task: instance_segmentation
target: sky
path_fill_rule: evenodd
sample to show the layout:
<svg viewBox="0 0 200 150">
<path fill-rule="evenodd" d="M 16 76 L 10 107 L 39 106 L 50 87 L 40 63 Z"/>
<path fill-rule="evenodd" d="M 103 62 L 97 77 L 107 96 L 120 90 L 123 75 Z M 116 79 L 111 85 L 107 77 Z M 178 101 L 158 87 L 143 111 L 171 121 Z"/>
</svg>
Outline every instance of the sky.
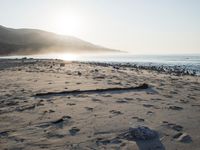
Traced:
<svg viewBox="0 0 200 150">
<path fill-rule="evenodd" d="M 16 28 L 33 28 L 45 30 L 65 35 L 69 35 L 77 37 L 95 44 L 110 48 L 117 49 L 130 52 L 134 54 L 175 54 L 196 53 L 200 53 L 200 0 L 0 0 L 0 24 L 7 27 Z"/>
</svg>

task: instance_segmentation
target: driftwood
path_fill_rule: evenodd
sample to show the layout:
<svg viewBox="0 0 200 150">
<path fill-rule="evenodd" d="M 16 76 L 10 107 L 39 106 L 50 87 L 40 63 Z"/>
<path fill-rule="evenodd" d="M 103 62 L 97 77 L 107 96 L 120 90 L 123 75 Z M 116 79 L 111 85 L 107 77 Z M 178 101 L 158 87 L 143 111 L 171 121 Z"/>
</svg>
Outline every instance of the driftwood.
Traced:
<svg viewBox="0 0 200 150">
<path fill-rule="evenodd" d="M 111 92 L 119 91 L 120 93 L 120 91 L 131 90 L 136 90 L 147 89 L 149 87 L 148 84 L 144 83 L 144 84 L 134 87 L 123 87 L 125 88 L 118 87 L 103 89 L 99 89 L 83 90 L 78 90 L 66 91 L 54 92 L 38 93 L 37 93 L 34 95 L 32 95 L 36 97 L 45 96 L 53 96 L 65 94 L 65 95 L 72 94 L 87 94 L 96 93 Z"/>
</svg>

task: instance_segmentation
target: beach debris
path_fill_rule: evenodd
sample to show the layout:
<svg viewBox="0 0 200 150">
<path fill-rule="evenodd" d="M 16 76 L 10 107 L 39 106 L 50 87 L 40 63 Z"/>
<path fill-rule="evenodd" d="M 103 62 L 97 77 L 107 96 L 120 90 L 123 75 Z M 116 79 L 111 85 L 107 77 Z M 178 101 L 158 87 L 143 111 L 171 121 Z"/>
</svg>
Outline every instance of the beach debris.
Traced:
<svg viewBox="0 0 200 150">
<path fill-rule="evenodd" d="M 75 135 L 77 134 L 78 131 L 79 133 L 80 129 L 76 127 L 72 127 L 69 131 L 70 135 L 74 136 Z"/>
<path fill-rule="evenodd" d="M 173 138 L 177 141 L 184 143 L 188 143 L 192 142 L 192 140 L 191 136 L 186 133 L 178 133 L 173 136 Z"/>
<path fill-rule="evenodd" d="M 145 126 L 140 126 L 135 128 L 131 127 L 130 127 L 128 131 L 124 133 L 123 133 L 118 137 L 122 137 L 120 138 L 124 139 L 137 141 L 140 140 L 150 140 L 154 139 L 158 137 L 158 133 L 156 131 L 152 130 L 149 128 Z"/>
<path fill-rule="evenodd" d="M 64 94 L 84 94 L 84 93 L 88 94 L 92 93 L 91 94 L 95 93 L 108 92 L 123 91 L 134 90 L 138 90 L 147 89 L 149 87 L 148 84 L 145 83 L 138 86 L 134 87 L 116 87 L 103 89 L 99 89 L 83 90 L 78 90 L 66 91 L 54 92 L 38 93 L 37 93 L 32 96 L 50 96 L 50 95 L 54 96 Z"/>
</svg>

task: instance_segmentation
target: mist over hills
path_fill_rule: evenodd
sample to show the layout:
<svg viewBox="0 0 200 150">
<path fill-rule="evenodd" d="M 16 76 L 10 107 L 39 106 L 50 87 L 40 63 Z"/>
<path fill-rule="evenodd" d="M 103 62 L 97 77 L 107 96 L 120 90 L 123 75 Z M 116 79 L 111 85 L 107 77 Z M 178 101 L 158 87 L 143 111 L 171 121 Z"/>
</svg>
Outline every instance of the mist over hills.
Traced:
<svg viewBox="0 0 200 150">
<path fill-rule="evenodd" d="M 104 52 L 102 53 L 109 52 L 120 52 L 119 50 L 115 50 L 99 46 L 85 41 L 75 37 L 69 36 L 59 35 L 54 33 L 36 29 L 14 29 L 5 27 L 0 25 L 0 56 L 22 55 L 33 55 L 37 54 L 56 53 L 91 53 Z"/>
</svg>

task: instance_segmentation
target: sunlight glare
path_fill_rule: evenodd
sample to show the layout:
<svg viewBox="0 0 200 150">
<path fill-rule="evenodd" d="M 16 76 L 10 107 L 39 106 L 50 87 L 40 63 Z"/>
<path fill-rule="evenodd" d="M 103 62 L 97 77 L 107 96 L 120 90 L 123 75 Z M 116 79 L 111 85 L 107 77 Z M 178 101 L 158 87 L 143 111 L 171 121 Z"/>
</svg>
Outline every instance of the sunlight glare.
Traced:
<svg viewBox="0 0 200 150">
<path fill-rule="evenodd" d="M 55 30 L 57 33 L 67 35 L 71 35 L 75 36 L 79 34 L 83 29 L 83 21 L 82 17 L 78 13 L 70 11 L 65 11 L 61 12 L 58 12 L 54 17 L 54 21 L 53 19 Z"/>
<path fill-rule="evenodd" d="M 59 54 L 58 53 L 57 58 L 60 59 L 64 60 L 69 61 L 77 60 L 78 58 L 79 57 L 75 54 L 65 53 L 63 54 Z"/>
</svg>

